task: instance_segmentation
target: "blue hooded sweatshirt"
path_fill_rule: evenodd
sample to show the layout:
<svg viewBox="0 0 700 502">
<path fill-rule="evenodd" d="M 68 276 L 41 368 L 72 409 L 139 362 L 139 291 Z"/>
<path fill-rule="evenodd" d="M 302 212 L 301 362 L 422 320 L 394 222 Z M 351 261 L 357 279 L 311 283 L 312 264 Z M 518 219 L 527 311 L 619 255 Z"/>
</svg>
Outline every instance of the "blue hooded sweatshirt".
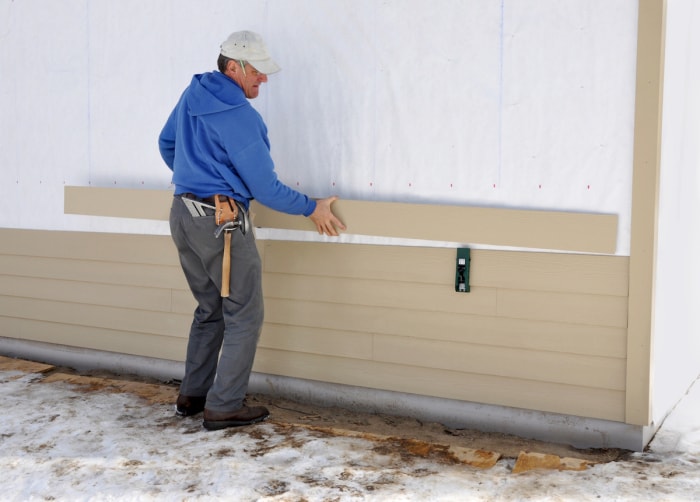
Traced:
<svg viewBox="0 0 700 502">
<path fill-rule="evenodd" d="M 216 71 L 194 76 L 189 87 L 185 90 L 168 119 L 159 137 L 159 147 L 162 158 L 173 172 L 173 182 L 176 186 L 175 195 L 189 192 L 205 198 L 218 193 L 230 196 L 248 206 L 249 200 L 254 199 L 273 209 L 290 214 L 310 215 L 316 207 L 316 201 L 284 184 L 277 178 L 271 156 L 267 128 L 261 116 L 250 104 L 241 88 L 233 80 Z"/>
</svg>

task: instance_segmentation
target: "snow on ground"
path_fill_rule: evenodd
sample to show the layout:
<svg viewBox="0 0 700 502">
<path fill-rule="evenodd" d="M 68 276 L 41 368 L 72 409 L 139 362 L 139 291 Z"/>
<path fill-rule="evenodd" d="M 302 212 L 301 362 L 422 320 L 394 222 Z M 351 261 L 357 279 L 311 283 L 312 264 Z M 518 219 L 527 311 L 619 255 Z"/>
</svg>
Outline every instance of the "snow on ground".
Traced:
<svg viewBox="0 0 700 502">
<path fill-rule="evenodd" d="M 657 434 L 648 452 L 630 454 L 625 460 L 592 466 L 585 471 L 534 471 L 512 474 L 514 459 L 502 459 L 491 469 L 481 469 L 408 455 L 364 439 L 329 435 L 302 428 L 286 428 L 270 422 L 242 428 L 207 433 L 201 426 L 201 418 L 175 418 L 172 405 L 150 404 L 132 395 L 81 391 L 64 382 L 38 383 L 41 375 L 6 371 L 0 372 L 0 401 L 3 405 L 0 426 L 0 501 L 46 500 L 95 501 L 123 500 L 156 501 L 189 500 L 276 501 L 360 501 L 364 500 L 417 501 L 499 501 L 522 500 L 552 501 L 587 500 L 622 501 L 700 501 L 700 384 L 694 385 Z"/>
</svg>

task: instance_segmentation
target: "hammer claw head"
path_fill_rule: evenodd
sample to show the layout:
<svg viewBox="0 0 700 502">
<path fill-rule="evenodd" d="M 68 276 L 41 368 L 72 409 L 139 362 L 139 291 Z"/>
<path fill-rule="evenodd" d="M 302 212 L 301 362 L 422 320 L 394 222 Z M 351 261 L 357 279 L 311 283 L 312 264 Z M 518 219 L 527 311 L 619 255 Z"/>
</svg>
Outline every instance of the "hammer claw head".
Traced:
<svg viewBox="0 0 700 502">
<path fill-rule="evenodd" d="M 230 231 L 235 229 L 238 228 L 238 222 L 227 222 L 223 224 L 218 226 L 215 232 L 215 237 L 218 238 L 221 234 L 222 232 L 226 231 Z"/>
</svg>

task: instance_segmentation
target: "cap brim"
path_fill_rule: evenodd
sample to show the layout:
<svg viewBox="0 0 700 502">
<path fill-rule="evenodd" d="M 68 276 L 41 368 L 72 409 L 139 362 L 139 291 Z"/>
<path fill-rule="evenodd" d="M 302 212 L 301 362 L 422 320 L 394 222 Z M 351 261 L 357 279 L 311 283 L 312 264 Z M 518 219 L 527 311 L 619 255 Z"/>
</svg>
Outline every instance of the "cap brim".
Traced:
<svg viewBox="0 0 700 502">
<path fill-rule="evenodd" d="M 248 60 L 248 63 L 252 65 L 255 69 L 262 73 L 267 75 L 275 73 L 282 69 L 271 59 L 256 61 Z"/>
</svg>

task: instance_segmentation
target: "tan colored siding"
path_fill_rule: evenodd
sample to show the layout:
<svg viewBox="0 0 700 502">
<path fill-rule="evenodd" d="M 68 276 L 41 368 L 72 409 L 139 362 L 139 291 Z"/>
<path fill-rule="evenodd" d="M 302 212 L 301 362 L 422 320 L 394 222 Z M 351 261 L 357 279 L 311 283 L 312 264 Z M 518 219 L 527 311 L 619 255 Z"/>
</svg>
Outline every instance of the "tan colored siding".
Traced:
<svg viewBox="0 0 700 502">
<path fill-rule="evenodd" d="M 340 200 L 334 204 L 334 210 L 342 220 L 350 225 L 349 231 L 361 235 L 380 236 L 493 245 L 602 253 L 615 253 L 617 238 L 617 215 L 567 212 L 457 206 L 447 206 Z M 255 221 L 260 227 L 314 230 L 307 219 L 278 213 L 258 204 L 255 208 Z"/>
<path fill-rule="evenodd" d="M 474 250 L 472 256 L 471 293 L 454 293 L 454 249 L 373 246 L 269 241 L 264 244 L 264 288 L 266 300 L 266 323 L 255 368 L 259 371 L 313 379 L 344 383 L 412 393 L 424 393 L 431 379 L 419 375 L 437 375 L 429 395 L 509 406 L 522 406 L 523 396 L 536 394 L 536 409 L 618 420 L 624 420 L 627 258 L 622 257 Z M 584 406 L 564 397 L 561 392 L 595 397 Z M 331 332 L 333 341 L 315 346 L 325 331 Z M 491 277 L 479 264 L 491 263 L 490 270 L 500 270 Z M 343 356 L 333 350 L 334 343 L 343 343 Z M 354 368 L 346 358 L 361 357 Z M 494 264 L 507 262 L 505 274 Z M 294 340 L 285 338 L 291 326 Z M 552 259 L 553 268 L 547 269 L 547 259 Z"/>
<path fill-rule="evenodd" d="M 104 351 L 108 351 L 122 354 L 131 354 L 183 362 L 185 355 L 186 339 L 168 335 L 145 334 L 141 331 L 126 331 L 121 326 L 105 327 L 61 322 L 58 318 L 45 321 L 28 318 L 16 317 L 17 313 L 7 314 L 4 308 L 0 314 L 0 336 Z M 122 315 L 131 315 L 126 310 Z M 37 307 L 44 306 L 38 303 Z"/>
<path fill-rule="evenodd" d="M 263 259 L 266 320 L 254 369 L 260 372 L 500 405 L 623 421 L 625 402 L 627 257 L 476 250 L 472 252 L 471 293 L 454 293 L 455 249 L 302 242 L 261 241 L 259 245 Z M 0 335 L 182 361 L 193 306 L 170 237 L 0 229 Z"/>
<path fill-rule="evenodd" d="M 175 311 L 173 297 L 179 292 L 186 293 L 187 286 L 177 261 L 177 256 L 169 237 L 2 229 L 0 235 L 0 336 L 4 336 L 118 352 L 182 360 L 187 334 L 182 329 L 190 323 L 190 314 Z"/>
<path fill-rule="evenodd" d="M 627 374 L 628 388 L 626 411 L 626 422 L 646 426 L 652 419 L 651 396 L 653 331 L 655 304 L 655 283 L 659 188 L 661 153 L 666 16 L 666 0 L 641 0 L 639 4 L 636 94 L 635 108 L 634 171 L 632 187 L 632 212 L 630 258 L 630 274 L 628 360 Z"/>
<path fill-rule="evenodd" d="M 412 204 L 340 200 L 334 204 L 334 211 L 350 226 L 349 231 L 358 235 L 459 242 L 505 246 L 599 253 L 614 253 L 616 248 L 618 217 L 613 214 L 599 214 L 553 211 Z M 70 214 L 166 220 L 172 197 L 171 191 L 66 186 L 64 190 L 64 212 Z M 257 227 L 316 231 L 309 219 L 280 213 L 253 202 L 251 212 Z"/>
<path fill-rule="evenodd" d="M 593 417 L 618 421 L 622 421 L 624 416 L 624 392 L 585 386 L 581 387 L 547 382 L 540 382 L 458 371 L 453 371 L 405 365 L 388 364 L 365 360 L 356 360 L 309 354 L 299 354 L 291 358 L 288 352 L 261 348 L 256 358 L 256 371 L 284 374 L 315 380 L 340 383 L 351 382 L 355 385 L 373 388 L 390 388 L 396 391 L 454 399 L 463 399 L 480 403 L 503 405 L 519 408 L 547 411 L 585 417 Z"/>
</svg>

